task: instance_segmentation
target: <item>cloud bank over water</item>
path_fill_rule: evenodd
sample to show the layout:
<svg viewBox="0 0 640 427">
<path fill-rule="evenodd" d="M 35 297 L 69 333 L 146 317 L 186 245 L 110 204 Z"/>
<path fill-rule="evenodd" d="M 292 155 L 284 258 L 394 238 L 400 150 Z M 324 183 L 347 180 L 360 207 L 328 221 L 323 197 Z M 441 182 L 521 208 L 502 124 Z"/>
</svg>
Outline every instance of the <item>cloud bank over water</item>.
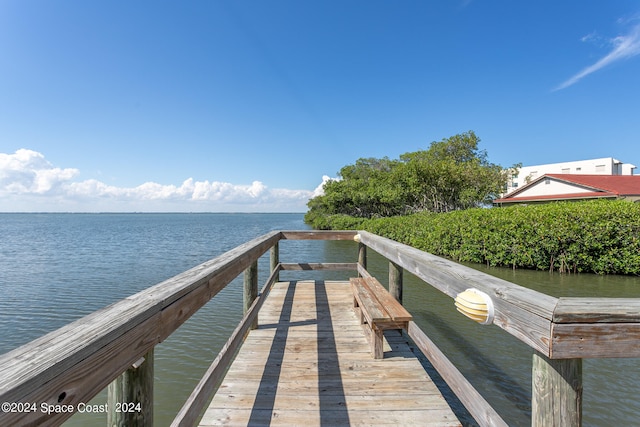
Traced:
<svg viewBox="0 0 640 427">
<path fill-rule="evenodd" d="M 83 212 L 106 211 L 148 211 L 195 212 L 199 211 L 284 212 L 305 212 L 307 200 L 321 192 L 322 184 L 329 178 L 324 176 L 323 181 L 315 190 L 270 188 L 259 180 L 247 185 L 216 181 L 196 181 L 190 177 L 178 185 L 147 182 L 135 187 L 118 187 L 93 179 L 78 181 L 79 170 L 74 168 L 59 168 L 50 163 L 42 153 L 27 149 L 20 149 L 12 154 L 0 153 L 0 212 L 39 211 L 72 211 Z"/>
</svg>

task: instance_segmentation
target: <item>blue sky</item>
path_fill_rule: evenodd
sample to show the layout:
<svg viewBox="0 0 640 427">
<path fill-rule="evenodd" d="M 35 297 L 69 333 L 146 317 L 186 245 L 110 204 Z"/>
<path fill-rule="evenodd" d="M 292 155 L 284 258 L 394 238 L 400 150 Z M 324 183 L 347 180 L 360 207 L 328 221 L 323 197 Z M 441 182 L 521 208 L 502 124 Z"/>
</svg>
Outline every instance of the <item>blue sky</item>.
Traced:
<svg viewBox="0 0 640 427">
<path fill-rule="evenodd" d="M 526 2 L 465 0 L 415 1 L 163 1 L 3 0 L 0 4 L 0 211 L 306 211 L 306 203 L 326 176 L 335 177 L 340 168 L 362 157 L 397 157 L 403 153 L 428 148 L 430 143 L 469 130 L 475 131 L 491 161 L 506 167 L 519 162 L 525 165 L 610 157 L 640 166 L 640 4 L 636 1 L 548 1 Z"/>
</svg>

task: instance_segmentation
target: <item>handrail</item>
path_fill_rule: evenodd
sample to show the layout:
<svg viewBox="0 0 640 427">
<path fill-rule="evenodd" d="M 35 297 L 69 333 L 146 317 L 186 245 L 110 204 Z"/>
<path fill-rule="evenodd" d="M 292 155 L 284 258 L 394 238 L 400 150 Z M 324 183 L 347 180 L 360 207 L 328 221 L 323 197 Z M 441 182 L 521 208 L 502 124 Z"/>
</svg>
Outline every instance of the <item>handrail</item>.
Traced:
<svg viewBox="0 0 640 427">
<path fill-rule="evenodd" d="M 257 317 L 260 309 L 267 297 L 273 285 L 276 281 L 277 274 L 282 268 L 282 264 L 277 264 L 263 288 L 259 296 L 253 302 L 251 306 L 235 329 L 232 334 L 208 369 L 173 421 L 170 427 L 181 427 L 192 426 L 196 423 L 199 416 L 227 370 L 233 359 L 251 325 Z"/>
<path fill-rule="evenodd" d="M 553 359 L 584 358 L 605 358 L 614 357 L 627 358 L 640 357 L 640 348 L 637 344 L 640 337 L 640 299 L 622 298 L 556 298 L 512 283 L 473 269 L 365 231 L 359 231 L 361 242 L 442 292 L 453 298 L 459 293 L 469 288 L 476 288 L 491 296 L 495 309 L 495 319 L 493 323 L 547 357 Z"/>
<path fill-rule="evenodd" d="M 390 261 L 390 292 L 401 300 L 403 268 L 452 298 L 467 288 L 474 287 L 490 295 L 495 307 L 494 324 L 522 341 L 534 350 L 534 382 L 532 402 L 534 426 L 549 423 L 547 406 L 554 395 L 549 390 L 565 387 L 561 393 L 564 406 L 575 406 L 564 411 L 560 422 L 580 426 L 581 376 L 581 358 L 640 357 L 640 299 L 598 298 L 557 298 L 537 292 L 365 231 L 273 231 L 243 244 L 218 257 L 82 318 L 10 352 L 0 356 L 0 402 L 40 402 L 50 405 L 72 405 L 87 402 L 144 355 L 166 338 L 237 276 L 255 266 L 258 259 L 271 248 L 271 276 L 262 293 L 247 307 L 248 311 L 190 401 L 196 402 L 195 408 L 201 408 L 203 399 L 215 386 L 223 366 L 227 364 L 253 320 L 269 289 L 281 270 L 355 270 L 362 276 L 370 275 L 366 269 L 366 247 L 376 251 Z M 496 425 L 504 423 L 487 402 L 477 404 L 479 395 L 461 374 L 450 367 L 450 363 L 413 322 L 409 329 L 409 335 L 439 371 L 481 425 Z M 358 263 L 280 263 L 278 253 L 279 240 L 359 240 Z M 65 412 L 46 414 L 38 411 L 10 413 L 0 411 L 0 425 L 59 425 L 73 414 Z M 193 420 L 193 409 L 183 408 L 174 425 L 189 425 Z"/>
<path fill-rule="evenodd" d="M 549 324 L 552 318 L 557 299 L 533 290 L 522 287 L 473 269 L 365 231 L 360 231 L 361 243 L 374 250 L 437 289 L 453 298 L 462 291 L 474 287 L 492 296 L 495 307 L 495 324 L 535 349 L 547 355 L 549 348 Z"/>
<path fill-rule="evenodd" d="M 38 402 L 36 411 L 12 413 L 0 412 L 0 425 L 59 425 L 73 414 L 63 410 L 90 400 L 149 350 L 166 338 L 230 282 L 271 247 L 281 238 L 280 233 L 276 231 L 249 241 L 220 256 L 67 325 L 8 353 L 0 356 L 0 402 Z M 44 404 L 58 406 L 62 412 L 49 414 L 41 412 L 39 405 Z"/>
</svg>

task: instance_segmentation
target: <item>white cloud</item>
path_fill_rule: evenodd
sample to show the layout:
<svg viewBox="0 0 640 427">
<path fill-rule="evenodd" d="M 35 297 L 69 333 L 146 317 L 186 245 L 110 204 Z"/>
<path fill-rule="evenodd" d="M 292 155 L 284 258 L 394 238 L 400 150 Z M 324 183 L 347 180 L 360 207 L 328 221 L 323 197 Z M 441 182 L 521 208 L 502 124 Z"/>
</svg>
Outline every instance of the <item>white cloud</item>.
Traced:
<svg viewBox="0 0 640 427">
<path fill-rule="evenodd" d="M 65 169 L 55 168 L 46 160 L 42 154 L 35 151 L 24 149 L 19 149 L 13 154 L 8 154 L 0 153 L 0 196 L 5 192 L 16 194 L 30 193 L 43 194 L 54 191 L 62 184 L 67 182 L 80 172 L 76 169 L 67 168 Z"/>
<path fill-rule="evenodd" d="M 616 37 L 609 41 L 613 48 L 608 54 L 590 66 L 585 68 L 570 78 L 554 89 L 554 91 L 560 90 L 568 87 L 576 83 L 586 76 L 607 66 L 615 62 L 633 57 L 640 54 L 640 24 L 636 24 L 626 35 Z M 593 33 L 583 37 L 581 41 L 589 42 L 600 41 L 600 37 Z"/>
<path fill-rule="evenodd" d="M 337 180 L 337 178 L 331 178 L 327 175 L 323 175 L 322 180 L 322 182 L 316 187 L 312 193 L 312 197 L 314 197 L 319 196 L 324 194 L 324 185 L 328 182 L 333 180 Z"/>
<path fill-rule="evenodd" d="M 261 181 L 253 181 L 250 185 L 246 185 L 215 181 L 194 181 L 192 177 L 187 179 L 178 186 L 147 182 L 135 187 L 120 187 L 109 185 L 95 179 L 80 181 L 72 181 L 79 173 L 78 169 L 54 167 L 42 154 L 31 150 L 21 149 L 12 154 L 0 153 L 0 211 L 32 210 L 37 211 L 60 210 L 93 211 L 101 210 L 198 211 L 305 211 L 308 200 L 318 194 L 328 177 L 323 177 L 323 182 L 316 190 L 269 188 Z"/>
</svg>

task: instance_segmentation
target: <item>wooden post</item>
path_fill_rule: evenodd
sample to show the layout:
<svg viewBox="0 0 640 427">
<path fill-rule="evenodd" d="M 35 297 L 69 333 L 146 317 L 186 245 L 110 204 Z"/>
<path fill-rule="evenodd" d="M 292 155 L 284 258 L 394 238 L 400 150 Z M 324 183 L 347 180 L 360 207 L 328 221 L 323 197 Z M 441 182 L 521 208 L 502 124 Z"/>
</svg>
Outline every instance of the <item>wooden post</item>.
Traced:
<svg viewBox="0 0 640 427">
<path fill-rule="evenodd" d="M 258 295 L 258 262 L 254 261 L 249 268 L 244 271 L 244 282 L 243 305 L 243 313 L 247 312 Z M 258 325 L 257 322 L 257 317 L 252 324 L 250 329 L 256 329 Z"/>
<path fill-rule="evenodd" d="M 271 247 L 270 252 L 270 272 L 273 272 L 279 262 L 279 243 L 277 242 Z M 275 277 L 275 281 L 278 282 L 279 280 L 279 272 Z"/>
<path fill-rule="evenodd" d="M 358 264 L 364 268 L 365 270 L 367 267 L 367 257 L 366 250 L 367 248 L 365 244 L 359 242 L 358 245 Z M 358 277 L 361 277 L 360 273 Z"/>
<path fill-rule="evenodd" d="M 532 427 L 552 426 L 573 427 L 582 426 L 582 359 L 550 359 L 536 351 L 533 356 L 532 385 Z"/>
<path fill-rule="evenodd" d="M 398 265 L 390 261 L 389 264 L 389 291 L 392 296 L 401 304 L 403 299 L 403 269 Z"/>
<path fill-rule="evenodd" d="M 153 426 L 153 393 L 154 371 L 154 348 L 144 355 L 144 361 L 142 358 L 108 385 L 108 402 L 107 425 L 111 427 L 132 427 Z"/>
</svg>

